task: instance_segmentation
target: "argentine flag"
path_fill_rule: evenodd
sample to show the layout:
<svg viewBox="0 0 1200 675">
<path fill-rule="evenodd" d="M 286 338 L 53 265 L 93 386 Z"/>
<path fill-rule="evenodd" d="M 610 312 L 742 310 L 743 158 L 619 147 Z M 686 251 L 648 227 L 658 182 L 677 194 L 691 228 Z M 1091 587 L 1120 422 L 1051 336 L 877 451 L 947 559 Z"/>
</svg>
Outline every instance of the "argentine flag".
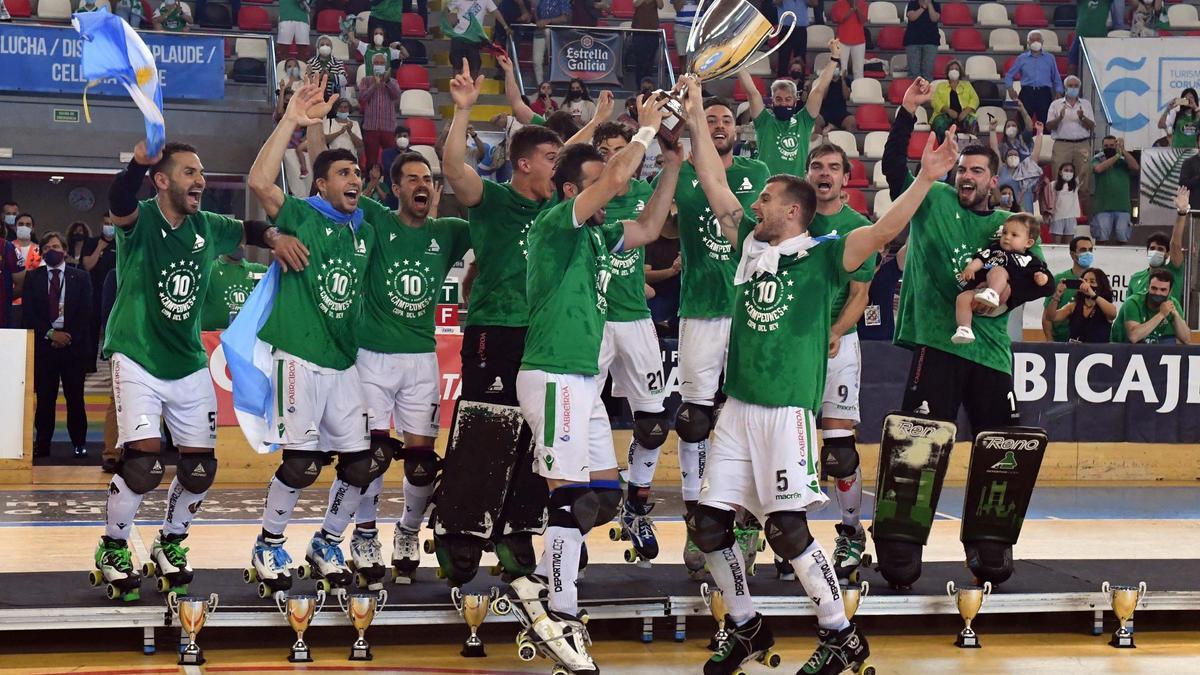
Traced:
<svg viewBox="0 0 1200 675">
<path fill-rule="evenodd" d="M 270 315 L 278 290 L 281 271 L 278 262 L 272 262 L 265 275 L 257 285 L 231 324 L 221 335 L 220 339 L 231 377 L 233 405 L 238 423 L 251 446 L 257 453 L 271 453 L 279 447 L 266 441 L 269 425 L 273 423 L 270 375 L 272 346 L 258 339 L 258 334 Z"/>
<path fill-rule="evenodd" d="M 75 13 L 71 23 L 83 38 L 82 57 L 82 75 L 91 82 L 113 77 L 123 85 L 142 112 L 145 119 L 147 153 L 151 156 L 158 154 L 165 144 L 165 122 L 162 111 L 162 94 L 156 65 L 152 53 L 137 33 L 121 18 L 103 9 L 96 12 Z"/>
</svg>

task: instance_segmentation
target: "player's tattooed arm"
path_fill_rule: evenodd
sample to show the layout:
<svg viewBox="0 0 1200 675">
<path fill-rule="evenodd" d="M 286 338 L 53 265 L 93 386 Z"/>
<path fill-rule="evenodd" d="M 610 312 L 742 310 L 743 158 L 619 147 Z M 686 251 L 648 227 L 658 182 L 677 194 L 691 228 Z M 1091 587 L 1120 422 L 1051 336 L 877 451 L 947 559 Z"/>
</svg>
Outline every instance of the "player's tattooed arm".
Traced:
<svg viewBox="0 0 1200 675">
<path fill-rule="evenodd" d="M 473 167 L 466 162 L 466 146 L 467 130 L 471 108 L 478 99 L 484 78 L 481 74 L 472 80 L 468 63 L 465 57 L 462 62 L 462 71 L 454 76 L 450 84 L 451 95 L 456 108 L 444 144 L 442 167 L 445 180 L 449 182 L 457 198 L 462 205 L 469 208 L 479 205 L 483 196 L 483 181 Z"/>
<path fill-rule="evenodd" d="M 743 206 L 729 187 L 724 167 L 708 129 L 699 81 L 691 76 L 680 77 L 674 91 L 682 96 L 685 109 L 685 115 L 692 141 L 692 162 L 715 219 L 725 237 L 737 248 L 741 243 L 738 237 L 738 228 L 744 213 Z"/>
<path fill-rule="evenodd" d="M 672 146 L 665 140 L 660 140 L 663 163 L 663 168 L 652 196 L 636 221 L 624 221 L 624 247 L 628 250 L 644 246 L 657 240 L 670 213 L 678 180 L 679 172 L 682 162 L 682 150 L 677 146 Z"/>
<path fill-rule="evenodd" d="M 249 173 L 248 184 L 262 205 L 269 218 L 274 219 L 282 208 L 285 196 L 277 181 L 285 152 L 293 134 L 297 127 L 307 127 L 321 117 L 321 110 L 326 111 L 339 98 L 335 93 L 328 102 L 323 99 L 328 75 L 311 78 L 295 92 L 282 118 L 260 151 Z"/>
</svg>

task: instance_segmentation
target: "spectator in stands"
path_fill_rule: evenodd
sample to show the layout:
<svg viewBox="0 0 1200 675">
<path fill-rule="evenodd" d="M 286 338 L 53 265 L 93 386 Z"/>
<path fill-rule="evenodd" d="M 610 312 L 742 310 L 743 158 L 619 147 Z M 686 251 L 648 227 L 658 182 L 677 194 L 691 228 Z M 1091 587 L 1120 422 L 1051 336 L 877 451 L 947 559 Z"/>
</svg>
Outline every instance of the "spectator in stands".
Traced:
<svg viewBox="0 0 1200 675">
<path fill-rule="evenodd" d="M 498 8 L 505 21 L 504 25 L 499 23 L 494 29 L 493 34 L 494 42 L 507 50 L 510 30 L 505 27 L 514 24 L 526 24 L 532 22 L 533 12 L 533 0 L 501 0 Z M 517 36 L 525 31 L 519 30 L 511 31 L 515 44 Z"/>
<path fill-rule="evenodd" d="M 1130 295 L 1121 306 L 1113 325 L 1110 337 L 1112 342 L 1120 342 L 1150 344 L 1190 344 L 1190 332 L 1175 297 L 1177 285 L 1171 273 L 1165 270 L 1156 270 L 1149 275 L 1147 291 Z"/>
<path fill-rule="evenodd" d="M 778 49 L 776 53 L 777 61 L 776 73 L 778 78 L 789 77 L 794 58 L 800 57 L 800 67 L 802 75 L 805 70 L 807 47 L 807 30 L 809 23 L 809 5 L 816 4 L 814 0 L 774 0 L 774 4 L 778 7 L 779 14 L 789 11 L 793 12 L 796 17 L 795 27 L 790 36 Z"/>
<path fill-rule="evenodd" d="M 1068 53 L 1068 63 L 1072 73 L 1077 72 L 1079 62 L 1080 46 L 1079 39 L 1085 37 L 1106 37 L 1108 33 L 1108 22 L 1112 8 L 1113 0 L 1077 0 L 1076 15 L 1075 37 L 1070 46 Z M 1114 18 L 1114 29 L 1125 22 L 1123 16 L 1119 22 Z"/>
<path fill-rule="evenodd" d="M 1121 244 L 1128 243 L 1132 235 L 1131 218 L 1131 189 L 1132 177 L 1140 170 L 1140 166 L 1133 154 L 1125 149 L 1123 140 L 1110 135 L 1103 138 L 1103 149 L 1092 158 L 1092 169 L 1096 177 L 1096 190 L 1090 222 L 1092 235 L 1098 243 L 1108 243 L 1115 233 L 1116 241 Z"/>
<path fill-rule="evenodd" d="M 607 10 L 606 3 L 611 4 L 611 0 L 571 0 L 572 12 L 570 21 L 570 25 L 586 27 L 594 27 L 598 25 L 601 13 Z"/>
<path fill-rule="evenodd" d="M 153 17 L 154 30 L 172 32 L 186 32 L 194 22 L 190 7 L 186 3 L 182 3 L 177 0 L 162 0 L 161 4 L 155 11 Z"/>
<path fill-rule="evenodd" d="M 534 112 L 544 117 L 548 116 L 559 109 L 559 104 L 553 97 L 553 87 L 551 83 L 547 81 L 543 81 L 538 85 L 538 89 L 536 97 L 529 105 Z"/>
<path fill-rule="evenodd" d="M 1093 239 L 1086 236 L 1076 236 L 1069 243 L 1069 253 L 1072 263 L 1071 267 L 1055 275 L 1054 280 L 1057 292 L 1045 301 L 1042 328 L 1047 341 L 1064 342 L 1069 339 L 1069 328 L 1065 318 L 1057 320 L 1055 313 L 1074 302 L 1079 281 L 1088 270 L 1092 268 L 1095 259 Z M 1107 335 L 1104 341 L 1108 341 Z M 1112 299 L 1111 294 L 1108 299 Z"/>
<path fill-rule="evenodd" d="M 132 27 L 136 29 L 140 29 L 144 20 L 144 11 L 141 0 L 117 0 L 112 5 L 113 13 L 126 21 Z"/>
<path fill-rule="evenodd" d="M 639 127 L 639 123 L 637 118 L 638 104 L 640 96 L 627 98 L 625 102 L 625 109 L 616 121 L 626 126 L 635 132 Z"/>
<path fill-rule="evenodd" d="M 676 13 L 674 35 L 676 53 L 685 60 L 688 54 L 687 46 L 693 21 L 696 16 L 700 0 L 672 0 Z"/>
<path fill-rule="evenodd" d="M 1194 88 L 1189 87 L 1183 91 L 1180 97 L 1171 101 L 1159 120 L 1158 127 L 1167 131 L 1171 136 L 1170 147 L 1179 148 L 1193 149 L 1198 147 L 1198 140 L 1200 132 L 1200 104 L 1197 92 Z"/>
<path fill-rule="evenodd" d="M 634 13 L 630 27 L 634 29 L 653 31 L 633 33 L 631 40 L 631 55 L 633 59 L 635 78 L 640 81 L 649 75 L 658 73 L 661 50 L 659 45 L 660 35 L 659 11 L 664 7 L 665 0 L 633 0 Z"/>
<path fill-rule="evenodd" d="M 278 92 L 289 91 L 293 92 L 303 84 L 304 72 L 304 68 L 299 60 L 294 58 L 289 58 L 284 61 L 284 66 Z"/>
<path fill-rule="evenodd" d="M 680 287 L 680 276 L 682 267 L 676 206 L 672 204 L 671 214 L 664 224 L 659 238 L 645 247 L 645 282 L 654 290 L 654 295 L 647 301 L 658 335 L 677 336 Z"/>
<path fill-rule="evenodd" d="M 932 113 L 930 119 L 930 124 L 939 142 L 943 141 L 947 128 L 956 124 L 959 132 L 971 134 L 976 125 L 975 114 L 980 104 L 980 99 L 971 83 L 963 78 L 965 72 L 960 61 L 952 60 L 946 65 L 945 81 L 939 81 L 933 92 L 931 100 Z"/>
<path fill-rule="evenodd" d="M 1 209 L 3 219 L 5 239 L 11 242 L 15 237 L 15 230 L 17 218 L 20 212 L 20 208 L 18 203 L 13 201 L 5 201 Z"/>
<path fill-rule="evenodd" d="M 18 263 L 15 248 L 11 242 L 6 239 L 0 239 L 0 328 L 15 328 L 12 306 L 15 288 L 19 287 L 25 275 L 25 271 Z"/>
<path fill-rule="evenodd" d="M 89 13 L 99 11 L 100 7 L 95 0 L 80 0 L 75 13 Z"/>
<path fill-rule="evenodd" d="M 315 77 L 328 76 L 325 94 L 327 100 L 335 93 L 340 93 L 345 85 L 347 80 L 344 65 L 341 60 L 333 57 L 333 39 L 327 35 L 321 35 L 317 41 L 317 54 L 310 58 L 308 62 L 308 76 Z"/>
<path fill-rule="evenodd" d="M 1049 322 L 1064 326 L 1068 342 L 1095 343 L 1110 343 L 1112 324 L 1119 311 L 1113 301 L 1113 293 L 1108 276 L 1100 268 L 1092 268 L 1084 272 L 1079 282 L 1078 292 L 1074 292 L 1073 301 L 1069 302 L 1060 299 L 1068 291 L 1065 280 L 1058 283 L 1055 294 L 1048 299 L 1043 316 L 1043 325 Z"/>
<path fill-rule="evenodd" d="M 305 138 L 306 128 L 297 127 L 289 141 L 283 160 L 285 183 L 289 194 L 302 198 L 308 197 L 311 183 L 311 178 L 308 167 Z M 277 121 L 281 118 L 293 94 L 291 90 L 283 92 L 281 96 L 277 97 L 277 106 L 273 117 Z"/>
<path fill-rule="evenodd" d="M 67 411 L 67 427 L 76 458 L 86 457 L 87 420 L 84 397 L 84 383 L 87 360 L 94 357 L 89 337 L 93 308 L 93 293 L 88 273 L 65 264 L 65 243 L 61 234 L 50 231 L 42 240 L 45 266 L 29 272 L 23 290 L 23 327 L 31 330 L 34 343 L 34 386 L 36 398 L 34 456 L 48 456 L 55 428 L 56 403 L 61 385 Z"/>
<path fill-rule="evenodd" d="M 393 136 L 394 140 L 393 144 L 382 151 L 381 163 L 383 170 L 382 174 L 385 191 L 385 200 L 391 208 L 398 208 L 397 198 L 391 194 L 390 168 L 395 160 L 400 154 L 409 150 L 411 143 L 411 131 L 405 124 L 399 124 L 394 127 Z"/>
<path fill-rule="evenodd" d="M 371 164 L 368 173 L 367 180 L 364 186 L 362 195 L 382 203 L 387 201 L 388 192 L 387 181 L 385 181 L 383 174 L 382 165 L 378 162 Z"/>
<path fill-rule="evenodd" d="M 285 59 L 294 44 L 298 58 L 305 61 L 309 58 L 310 30 L 307 0 L 279 0 L 278 15 L 279 20 L 275 50 L 276 61 Z"/>
<path fill-rule="evenodd" d="M 1035 133 L 1033 149 L 1025 148 L 1026 153 L 1022 156 L 1018 143 L 1023 140 L 1017 135 L 1015 122 L 1008 122 L 1005 128 L 1005 140 L 1014 142 L 998 143 L 995 132 L 990 134 L 992 147 L 1003 160 L 998 176 L 1000 185 L 1012 187 L 1014 194 L 1014 200 L 1010 205 L 1003 207 L 1007 210 L 1022 211 L 1034 214 L 1034 199 L 1038 183 L 1043 175 L 1041 167 L 1038 163 L 1044 139 L 1044 127 L 1041 122 L 1034 123 Z M 1010 140 L 1009 133 L 1013 134 Z"/>
<path fill-rule="evenodd" d="M 1133 12 L 1130 32 L 1132 37 L 1158 37 L 1158 25 L 1166 22 L 1165 13 L 1163 7 L 1163 0 L 1135 0 L 1135 6 Z"/>
<path fill-rule="evenodd" d="M 28 213 L 23 213 L 17 216 L 15 230 L 16 236 L 12 243 L 16 249 L 18 262 L 26 270 L 34 269 L 41 264 L 37 239 L 35 235 L 35 222 L 33 216 Z"/>
<path fill-rule="evenodd" d="M 852 73 L 854 80 L 863 77 L 866 42 L 864 26 L 868 12 L 866 0 L 836 0 L 832 7 L 830 16 L 837 25 L 836 36 L 843 46 L 844 57 L 841 64 L 844 70 Z"/>
<path fill-rule="evenodd" d="M 396 108 L 401 92 L 397 81 L 388 75 L 388 68 L 385 54 L 376 52 L 371 65 L 371 74 L 360 84 L 359 99 L 363 112 L 363 140 L 365 147 L 365 156 L 361 156 L 363 165 L 368 166 L 378 161 L 383 150 L 395 145 Z"/>
<path fill-rule="evenodd" d="M 1184 254 L 1183 239 L 1187 224 L 1190 192 L 1181 186 L 1175 197 L 1175 204 L 1177 211 L 1177 218 L 1169 239 L 1163 233 L 1154 233 L 1147 239 L 1147 251 L 1148 267 L 1133 274 L 1129 279 L 1128 295 L 1145 292 L 1149 287 L 1149 280 L 1156 272 L 1165 271 L 1173 278 L 1172 295 L 1180 308 L 1187 308 L 1183 301 L 1185 259 Z"/>
<path fill-rule="evenodd" d="M 334 119 L 325 119 L 323 126 L 326 145 L 328 149 L 343 149 L 349 151 L 365 165 L 372 163 L 364 149 L 363 132 L 358 122 L 351 119 L 351 103 L 345 99 L 339 99 L 334 107 Z M 373 77 L 364 85 L 364 89 L 372 86 Z"/>
<path fill-rule="evenodd" d="M 895 314 L 899 304 L 900 285 L 903 274 L 898 254 L 904 243 L 898 240 L 882 247 L 875 259 L 876 263 L 875 273 L 869 286 L 867 304 L 858 323 L 859 338 L 863 340 L 892 341 L 894 334 Z"/>
<path fill-rule="evenodd" d="M 1041 30 L 1030 30 L 1027 36 L 1027 51 L 1017 56 L 1016 60 L 1005 75 L 1004 81 L 1010 98 L 1015 101 L 1019 99 L 1033 120 L 1046 122 L 1047 112 L 1053 99 L 1063 91 L 1062 80 L 1054 56 L 1043 52 L 1043 39 Z M 1021 79 L 1021 90 L 1019 96 L 1013 86 L 1014 79 Z"/>
<path fill-rule="evenodd" d="M 493 0 L 449 0 L 445 6 L 442 17 L 442 33 L 450 38 L 450 62 L 455 69 L 460 68 L 464 58 L 468 64 L 473 77 L 480 75 L 481 61 L 480 48 L 489 41 L 483 24 L 485 16 L 489 14 L 494 17 L 496 24 L 509 30 L 508 26 Z"/>
<path fill-rule="evenodd" d="M 586 124 L 592 120 L 596 113 L 596 105 L 582 80 L 574 77 L 569 83 L 568 90 L 560 105 L 561 110 L 570 113 L 581 124 Z"/>
<path fill-rule="evenodd" d="M 1073 164 L 1067 162 L 1059 165 L 1057 179 L 1051 183 L 1051 187 L 1047 191 L 1047 203 L 1043 208 L 1052 214 L 1050 232 L 1054 243 L 1062 244 L 1067 243 L 1074 234 L 1081 212 L 1078 190 L 1080 184 Z"/>
<path fill-rule="evenodd" d="M 542 81 L 545 77 L 544 63 L 549 35 L 548 26 L 569 24 L 572 12 L 571 5 L 572 0 L 538 0 L 536 10 L 535 19 L 536 31 L 533 38 L 533 52 L 532 56 L 535 81 Z"/>
<path fill-rule="evenodd" d="M 940 18 L 940 3 L 934 0 L 908 0 L 906 13 L 907 23 L 904 36 L 908 78 L 922 77 L 932 82 L 936 55 L 940 40 L 938 25 Z"/>
<path fill-rule="evenodd" d="M 387 44 L 401 40 L 403 36 L 403 15 L 406 10 L 404 0 L 379 0 L 371 3 L 370 14 L 368 21 L 368 32 L 372 34 L 377 26 L 384 29 Z M 428 16 L 423 14 L 423 22 L 428 31 Z M 444 11 L 448 11 L 448 2 L 442 6 Z M 423 0 L 421 6 L 426 5 Z"/>
<path fill-rule="evenodd" d="M 1049 130 L 1054 141 L 1051 158 L 1052 166 L 1057 167 L 1068 162 L 1074 166 L 1074 172 L 1079 184 L 1080 199 L 1084 213 L 1090 213 L 1090 197 L 1092 193 L 1091 148 L 1091 139 L 1095 124 L 1095 118 L 1090 101 L 1079 98 L 1081 82 L 1077 76 L 1069 75 L 1064 80 L 1065 96 L 1052 102 L 1048 110 L 1046 126 Z"/>
<path fill-rule="evenodd" d="M 479 137 L 473 125 L 468 125 L 467 130 L 466 153 L 465 159 L 467 164 L 475 168 L 477 173 L 481 173 L 480 166 L 483 162 L 490 146 Z"/>
<path fill-rule="evenodd" d="M 102 295 L 104 281 L 110 272 L 116 268 L 117 254 L 116 256 L 115 227 L 111 221 L 111 215 L 106 212 L 98 236 L 87 241 L 82 251 L 81 267 L 89 274 L 93 293 L 93 308 L 102 307 Z M 100 345 L 102 333 L 100 312 L 94 312 L 92 324 L 90 328 L 90 338 L 94 356 Z M 89 370 L 94 370 L 94 361 L 89 363 Z"/>
<path fill-rule="evenodd" d="M 82 266 L 83 252 L 91 236 L 91 231 L 87 224 L 77 220 L 70 225 L 67 232 L 65 249 L 66 253 L 66 260 L 68 265 L 78 267 Z"/>
<path fill-rule="evenodd" d="M 857 132 L 857 125 L 856 118 L 850 113 L 847 104 L 850 95 L 848 78 L 844 77 L 842 66 L 838 65 L 834 68 L 832 79 L 823 99 L 820 110 L 820 116 L 815 125 L 814 134 L 821 134 L 838 129 L 853 132 Z M 797 82 L 797 87 L 803 87 L 803 79 Z"/>
<path fill-rule="evenodd" d="M 369 43 L 359 39 L 352 31 L 349 36 L 349 48 L 358 52 L 362 57 L 365 64 L 373 64 L 375 54 L 382 54 L 390 67 L 395 67 L 409 56 L 407 51 L 401 42 L 395 41 L 385 45 L 386 39 L 386 33 L 382 27 L 376 27 L 371 32 L 371 39 Z"/>
</svg>

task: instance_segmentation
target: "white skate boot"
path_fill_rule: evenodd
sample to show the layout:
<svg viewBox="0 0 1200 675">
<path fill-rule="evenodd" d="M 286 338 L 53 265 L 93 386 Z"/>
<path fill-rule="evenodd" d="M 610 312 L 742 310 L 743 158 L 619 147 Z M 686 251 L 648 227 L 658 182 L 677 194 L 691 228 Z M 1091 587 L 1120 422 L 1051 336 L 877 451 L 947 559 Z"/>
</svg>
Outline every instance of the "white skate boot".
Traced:
<svg viewBox="0 0 1200 675">
<path fill-rule="evenodd" d="M 311 539 L 305 559 L 312 567 L 312 577 L 318 580 L 318 589 L 329 593 L 335 591 L 344 593 L 350 585 L 352 575 L 346 563 L 340 545 L 343 539 L 318 530 Z"/>
<path fill-rule="evenodd" d="M 517 636 L 518 655 L 522 660 L 530 661 L 538 652 L 555 663 L 554 675 L 570 673 L 599 673 L 598 669 L 587 651 L 590 641 L 585 625 L 586 613 L 577 617 L 549 609 L 547 605 L 548 591 L 545 579 L 533 574 L 513 580 L 508 593 L 493 604 L 494 609 L 499 603 L 502 613 L 513 611 L 524 628 Z"/>
<path fill-rule="evenodd" d="M 355 572 L 355 582 L 359 588 L 375 591 L 382 589 L 387 570 L 382 555 L 382 546 L 378 538 L 378 529 L 368 529 L 356 528 L 351 539 L 350 549 L 352 554 L 350 564 L 351 569 Z"/>
<path fill-rule="evenodd" d="M 412 584 L 413 577 L 420 563 L 420 552 L 418 532 L 397 524 L 394 537 L 392 563 L 395 573 L 395 584 Z"/>
</svg>

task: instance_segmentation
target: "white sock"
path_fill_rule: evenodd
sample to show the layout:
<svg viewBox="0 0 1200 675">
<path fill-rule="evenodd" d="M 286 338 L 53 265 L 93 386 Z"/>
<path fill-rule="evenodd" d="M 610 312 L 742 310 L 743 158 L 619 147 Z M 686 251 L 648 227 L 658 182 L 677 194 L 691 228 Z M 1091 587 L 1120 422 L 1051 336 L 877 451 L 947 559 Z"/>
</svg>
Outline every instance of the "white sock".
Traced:
<svg viewBox="0 0 1200 675">
<path fill-rule="evenodd" d="M 710 573 L 722 592 L 727 608 L 727 612 L 736 625 L 740 625 L 755 616 L 755 608 L 748 586 L 745 563 L 740 548 L 735 546 L 705 554 Z"/>
<path fill-rule="evenodd" d="M 168 490 L 167 510 L 164 518 L 163 533 L 177 535 L 186 534 L 192 519 L 198 511 L 208 491 L 198 494 L 185 489 L 176 477 L 172 482 Z"/>
<path fill-rule="evenodd" d="M 399 524 L 409 530 L 417 531 L 420 529 L 424 517 L 436 485 L 416 486 L 412 485 L 406 476 L 403 483 L 404 506 L 405 510 Z"/>
<path fill-rule="evenodd" d="M 329 493 L 327 508 L 322 528 L 327 533 L 341 536 L 352 521 L 364 496 L 364 489 L 344 482 L 340 478 L 336 478 L 332 483 Z"/>
<path fill-rule="evenodd" d="M 826 555 L 819 542 L 813 540 L 803 553 L 791 561 L 801 584 L 816 606 L 818 624 L 821 628 L 839 630 L 849 625 L 845 613 L 839 585 L 833 570 L 833 562 Z"/>
<path fill-rule="evenodd" d="M 863 491 L 862 482 L 861 465 L 852 476 L 848 477 L 835 479 L 835 495 L 841 511 L 842 524 L 853 527 L 856 532 L 861 529 L 861 508 Z"/>
<path fill-rule="evenodd" d="M 678 448 L 682 485 L 682 498 L 686 501 L 698 501 L 700 493 L 705 465 L 707 449 L 707 440 L 696 443 L 692 443 L 680 440 Z"/>
<path fill-rule="evenodd" d="M 643 447 L 636 439 L 631 441 L 629 452 L 629 466 L 628 483 L 639 486 L 648 486 L 652 484 L 660 453 L 660 448 L 650 449 Z"/>
<path fill-rule="evenodd" d="M 361 500 L 355 516 L 356 523 L 370 523 L 376 521 L 378 510 L 378 504 L 383 485 L 383 476 L 378 476 L 368 487 Z"/>
<path fill-rule="evenodd" d="M 278 478 L 273 476 L 269 484 L 267 497 L 264 509 L 262 528 L 268 532 L 278 535 L 282 535 L 291 517 L 295 507 L 300 497 L 301 490 L 291 488 L 282 483 Z"/>
<path fill-rule="evenodd" d="M 545 533 L 545 547 L 538 570 L 545 569 L 549 571 L 549 605 L 551 609 L 574 616 L 579 614 L 577 589 L 576 584 L 579 563 L 584 536 L 580 529 L 557 526 L 549 526 Z"/>
<path fill-rule="evenodd" d="M 106 534 L 109 538 L 124 541 L 128 539 L 134 519 L 142 502 L 143 496 L 132 491 L 120 475 L 114 475 L 111 481 L 106 507 Z"/>
</svg>

